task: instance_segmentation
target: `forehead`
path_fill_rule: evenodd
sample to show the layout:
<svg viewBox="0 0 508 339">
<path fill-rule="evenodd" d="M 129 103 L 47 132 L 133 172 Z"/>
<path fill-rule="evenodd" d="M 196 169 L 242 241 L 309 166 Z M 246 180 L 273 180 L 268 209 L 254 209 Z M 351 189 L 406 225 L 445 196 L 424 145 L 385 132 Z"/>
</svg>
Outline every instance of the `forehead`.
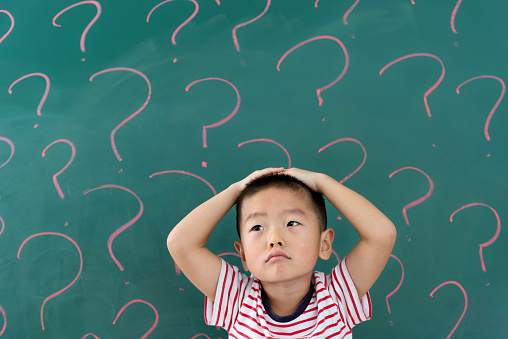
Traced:
<svg viewBox="0 0 508 339">
<path fill-rule="evenodd" d="M 296 190 L 284 187 L 270 187 L 257 192 L 250 196 L 243 201 L 241 209 L 241 218 L 243 223 L 251 214 L 258 214 L 277 215 L 284 211 L 299 209 L 307 215 L 315 215 L 314 211 L 311 207 L 310 197 L 308 193 L 302 190 Z"/>
</svg>

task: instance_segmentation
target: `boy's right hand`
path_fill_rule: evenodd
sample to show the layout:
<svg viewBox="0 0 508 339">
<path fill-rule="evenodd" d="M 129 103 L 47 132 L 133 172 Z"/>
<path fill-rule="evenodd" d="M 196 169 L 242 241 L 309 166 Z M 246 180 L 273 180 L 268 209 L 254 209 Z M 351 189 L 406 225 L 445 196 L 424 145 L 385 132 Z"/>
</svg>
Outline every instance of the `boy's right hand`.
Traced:
<svg viewBox="0 0 508 339">
<path fill-rule="evenodd" d="M 282 167 L 278 167 L 280 168 L 267 168 L 260 170 L 258 170 L 252 173 L 242 180 L 236 183 L 239 192 L 242 192 L 245 188 L 248 183 L 257 178 L 267 175 L 284 172 L 284 168 Z"/>
</svg>

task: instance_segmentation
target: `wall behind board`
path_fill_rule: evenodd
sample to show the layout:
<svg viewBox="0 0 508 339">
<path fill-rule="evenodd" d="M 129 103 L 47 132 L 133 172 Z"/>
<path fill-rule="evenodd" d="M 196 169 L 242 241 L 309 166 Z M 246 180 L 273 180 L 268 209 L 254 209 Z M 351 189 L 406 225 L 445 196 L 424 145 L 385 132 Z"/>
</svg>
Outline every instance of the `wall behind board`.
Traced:
<svg viewBox="0 0 508 339">
<path fill-rule="evenodd" d="M 508 115 L 504 81 L 508 79 L 507 2 L 390 0 L 323 1 L 257 0 L 31 1 L 4 0 L 0 5 L 0 328 L 1 338 L 227 338 L 227 332 L 204 324 L 202 295 L 175 266 L 164 244 L 172 227 L 197 205 L 257 169 L 272 166 L 296 167 L 327 173 L 372 201 L 396 224 L 399 238 L 385 269 L 372 289 L 373 319 L 354 328 L 354 338 L 503 338 L 508 330 L 506 315 L 508 276 L 508 240 L 501 226 L 508 207 Z M 329 225 L 336 231 L 335 258 L 318 263 L 318 270 L 328 271 L 353 248 L 359 238 L 352 225 L 328 203 Z M 233 264 L 241 265 L 234 254 L 234 212 L 229 212 L 210 237 L 209 248 Z"/>
</svg>

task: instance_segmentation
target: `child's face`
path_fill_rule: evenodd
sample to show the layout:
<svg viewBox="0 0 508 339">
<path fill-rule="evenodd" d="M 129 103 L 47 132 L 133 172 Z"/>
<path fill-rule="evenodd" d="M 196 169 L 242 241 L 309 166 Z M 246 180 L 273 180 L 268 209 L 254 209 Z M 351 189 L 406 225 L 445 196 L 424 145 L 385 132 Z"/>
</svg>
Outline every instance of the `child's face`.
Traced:
<svg viewBox="0 0 508 339">
<path fill-rule="evenodd" d="M 241 213 L 242 218 L 240 227 L 241 237 L 241 242 L 235 242 L 235 247 L 241 255 L 244 269 L 250 272 L 262 282 L 287 282 L 299 279 L 308 280 L 311 276 L 318 258 L 328 259 L 331 253 L 331 243 L 333 239 L 333 232 L 330 228 L 321 233 L 316 214 L 310 206 L 309 198 L 291 189 L 271 187 L 263 190 L 244 200 Z M 270 257 L 276 251 L 280 251 L 280 256 Z M 329 254 L 323 252 L 323 248 L 328 252 Z"/>
</svg>

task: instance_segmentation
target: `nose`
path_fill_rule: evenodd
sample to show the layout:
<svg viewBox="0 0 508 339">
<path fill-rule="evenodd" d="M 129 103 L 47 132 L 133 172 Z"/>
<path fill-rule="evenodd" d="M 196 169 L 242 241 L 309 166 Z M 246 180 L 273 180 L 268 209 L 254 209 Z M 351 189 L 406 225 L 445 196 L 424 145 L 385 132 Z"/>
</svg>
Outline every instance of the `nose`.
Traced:
<svg viewBox="0 0 508 339">
<path fill-rule="evenodd" d="M 284 247 L 285 245 L 285 241 L 283 236 L 280 230 L 274 229 L 273 229 L 270 236 L 270 247 L 272 248 L 276 246 Z"/>
</svg>

